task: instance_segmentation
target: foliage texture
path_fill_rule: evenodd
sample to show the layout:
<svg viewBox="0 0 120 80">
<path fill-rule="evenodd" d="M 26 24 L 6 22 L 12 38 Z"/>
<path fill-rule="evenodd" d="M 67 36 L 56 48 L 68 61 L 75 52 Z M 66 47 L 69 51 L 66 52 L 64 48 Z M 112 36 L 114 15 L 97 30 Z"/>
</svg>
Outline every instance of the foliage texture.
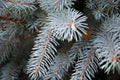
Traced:
<svg viewBox="0 0 120 80">
<path fill-rule="evenodd" d="M 120 76 L 120 0 L 0 0 L 0 80 L 93 80 L 98 72 L 99 74 L 99 69 L 104 71 L 104 74 L 109 75 L 114 75 L 116 74 Z M 110 78 L 105 79 L 95 79 L 96 80 L 110 80 Z"/>
</svg>

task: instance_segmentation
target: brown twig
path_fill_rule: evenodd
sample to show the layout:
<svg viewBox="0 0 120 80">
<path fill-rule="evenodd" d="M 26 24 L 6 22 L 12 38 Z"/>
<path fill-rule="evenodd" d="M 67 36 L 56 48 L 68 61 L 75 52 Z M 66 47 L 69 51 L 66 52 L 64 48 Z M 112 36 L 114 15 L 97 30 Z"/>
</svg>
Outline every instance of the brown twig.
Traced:
<svg viewBox="0 0 120 80">
<path fill-rule="evenodd" d="M 22 20 L 15 18 L 10 18 L 6 16 L 1 16 L 0 14 L 0 19 L 2 20 L 9 21 L 13 22 L 17 24 L 25 24 L 26 22 Z"/>
</svg>

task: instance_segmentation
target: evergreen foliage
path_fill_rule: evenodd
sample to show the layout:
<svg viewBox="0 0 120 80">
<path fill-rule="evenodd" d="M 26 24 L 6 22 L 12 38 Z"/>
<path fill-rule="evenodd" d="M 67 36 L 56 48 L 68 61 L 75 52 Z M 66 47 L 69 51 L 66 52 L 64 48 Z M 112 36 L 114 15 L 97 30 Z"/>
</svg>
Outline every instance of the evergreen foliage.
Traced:
<svg viewBox="0 0 120 80">
<path fill-rule="evenodd" d="M 118 74 L 120 77 L 120 0 L 80 0 L 82 1 L 76 0 L 0 0 L 0 80 L 93 80 L 99 72 L 99 68 L 104 71 L 105 75 Z M 79 7 L 76 3 L 80 3 Z M 106 78 L 112 80 L 112 79 Z"/>
</svg>

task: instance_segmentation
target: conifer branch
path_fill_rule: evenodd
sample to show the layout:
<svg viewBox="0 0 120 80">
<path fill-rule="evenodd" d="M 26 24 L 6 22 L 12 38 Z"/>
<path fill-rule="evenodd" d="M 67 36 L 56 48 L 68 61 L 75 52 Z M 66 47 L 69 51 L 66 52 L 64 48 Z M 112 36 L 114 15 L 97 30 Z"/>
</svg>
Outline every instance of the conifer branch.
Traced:
<svg viewBox="0 0 120 80">
<path fill-rule="evenodd" d="M 51 30 L 49 31 L 48 32 L 47 40 L 45 42 L 45 46 L 41 54 L 42 54 L 41 57 L 41 58 L 38 63 L 37 67 L 36 67 L 35 71 L 36 75 L 40 70 L 41 69 L 40 66 L 41 65 L 43 60 L 44 60 L 46 52 L 47 52 L 48 43 L 49 43 L 51 35 Z"/>
<path fill-rule="evenodd" d="M 116 74 L 117 71 L 120 75 L 120 15 L 120 0 L 80 0 L 82 1 L 74 0 L 0 0 L 0 80 L 39 80 L 78 80 L 92 80 L 92 78 L 96 76 L 95 72 L 96 73 L 99 67 L 104 70 L 107 74 L 111 73 Z M 80 2 L 80 8 L 83 8 L 78 10 L 77 2 Z M 83 15 L 84 14 L 78 11 L 81 11 L 87 13 L 87 17 Z M 21 73 L 27 73 L 25 79 L 23 79 L 24 74 L 21 75 Z M 87 25 L 92 26 L 98 26 L 94 27 L 88 29 Z M 37 36 L 33 41 L 34 34 L 38 34 Z M 98 31 L 94 31 L 94 30 L 102 29 Z M 27 62 L 27 58 L 31 58 Z M 28 31 L 35 31 L 32 33 Z M 34 43 L 34 47 L 33 45 L 32 41 Z M 29 54 L 31 50 L 31 55 Z M 26 67 L 26 62 L 28 63 Z M 58 46 L 59 44 L 60 42 L 60 46 Z M 88 21 L 87 19 L 88 16 Z"/>
<path fill-rule="evenodd" d="M 11 52 L 15 46 L 16 44 L 16 42 L 14 38 L 9 36 L 9 38 L 4 38 L 3 36 L 8 36 L 8 34 L 3 34 L 2 37 L 0 39 L 0 64 L 3 62 L 7 61 L 7 60 L 9 57 L 11 53 Z M 6 32 L 5 31 L 5 33 L 6 33 Z"/>
<path fill-rule="evenodd" d="M 51 12 L 49 13 L 53 12 L 60 11 L 66 8 L 68 8 L 72 6 L 74 3 L 72 2 L 77 0 L 38 0 L 40 4 L 40 7 L 43 7 L 41 8 L 47 12 Z"/>
<path fill-rule="evenodd" d="M 119 8 L 120 6 L 119 4 L 120 2 L 119 0 L 98 0 L 100 1 L 96 0 L 87 0 L 87 7 L 92 10 L 93 16 L 94 16 L 96 20 L 102 20 L 103 22 L 104 18 L 108 18 L 106 17 L 111 16 L 115 14 L 119 14 L 120 10 Z"/>
<path fill-rule="evenodd" d="M 68 72 L 70 74 L 69 75 L 73 73 L 70 73 L 69 72 L 70 69 L 74 67 L 74 66 L 77 62 L 75 61 L 77 60 L 79 55 L 79 51 L 86 45 L 88 41 L 86 40 L 82 40 L 84 41 L 79 41 L 74 43 L 72 46 L 72 48 L 71 46 L 69 51 L 67 51 L 67 53 L 62 51 L 67 50 L 64 45 L 63 49 L 60 50 L 60 53 L 58 50 L 59 53 L 56 57 L 54 62 L 56 63 L 52 65 L 54 66 L 51 66 L 52 69 L 49 71 L 46 77 L 47 80 L 49 79 L 54 80 L 60 80 L 66 77 L 67 74 L 68 76 Z"/>
<path fill-rule="evenodd" d="M 54 59 L 55 55 L 56 50 L 57 51 L 55 47 L 56 45 L 57 47 L 58 43 L 52 35 L 52 29 L 47 30 L 49 29 L 45 30 L 41 33 L 40 33 L 36 39 L 34 48 L 33 49 L 33 54 L 32 54 L 30 59 L 28 63 L 28 70 L 27 72 L 31 78 L 32 79 L 36 80 L 37 79 L 41 79 L 45 77 L 47 69 L 48 71 L 49 69 L 49 68 Z"/>
<path fill-rule="evenodd" d="M 16 0 L 18 1 L 14 0 L 4 0 L 4 1 L 13 3 L 25 5 L 31 5 L 38 6 L 40 4 L 36 2 L 26 2 L 28 1 L 24 2 L 26 1 Z"/>
<path fill-rule="evenodd" d="M 56 69 L 52 74 L 51 79 L 54 80 L 59 80 L 63 78 L 65 78 L 63 77 L 67 74 L 68 70 L 67 65 L 66 67 L 65 62 L 60 62 L 62 63 L 59 63 L 58 67 Z"/>
<path fill-rule="evenodd" d="M 92 61 L 95 54 L 96 49 L 94 48 L 93 48 L 86 62 L 85 66 L 82 71 L 82 73 L 79 79 L 80 80 L 84 80 L 84 77 L 89 66 L 91 62 Z"/>
<path fill-rule="evenodd" d="M 53 80 L 60 80 L 64 78 L 69 70 L 70 66 L 70 64 L 69 66 L 70 62 L 67 54 L 66 53 L 67 50 L 66 47 L 67 46 L 69 45 L 66 45 L 64 46 L 60 49 L 59 50 L 55 58 L 54 62 L 50 67 L 50 69 L 47 73 L 46 80 L 50 79 Z"/>
<path fill-rule="evenodd" d="M 100 60 L 100 65 L 102 69 L 105 69 L 105 73 L 106 71 L 108 75 L 111 71 L 114 73 L 116 69 L 117 70 L 118 70 L 119 73 L 120 67 L 119 69 L 120 65 L 119 67 L 120 63 L 119 65 L 120 58 L 119 60 L 120 50 L 120 43 L 119 36 L 120 38 L 119 33 L 116 33 L 106 32 L 106 30 L 104 30 L 98 34 L 97 37 L 94 42 L 96 48 L 97 48 L 96 52 L 98 56 L 98 57 Z"/>
<path fill-rule="evenodd" d="M 114 15 L 110 16 L 112 17 L 108 17 L 102 25 L 102 28 L 108 32 L 116 32 L 120 33 L 120 25 L 119 27 L 120 23 L 120 15 L 118 14 Z"/>
<path fill-rule="evenodd" d="M 25 4 L 15 4 L 10 2 L 6 2 L 4 1 L 4 3 L 5 4 L 2 9 L 0 9 L 0 14 L 2 19 L 4 19 L 4 18 L 6 19 L 5 17 L 7 17 L 7 20 L 11 20 L 11 21 L 14 21 L 14 19 L 17 19 L 17 23 L 20 20 L 21 21 L 22 20 L 22 23 L 25 19 L 28 19 L 28 15 L 30 17 L 30 15 L 32 15 L 32 13 L 36 10 L 36 7 L 32 5 L 25 5 Z M 15 18 L 11 20 L 11 18 Z M 8 19 L 8 16 L 10 19 Z M 6 14 L 6 13 L 8 13 Z M 2 17 L 3 16 L 3 17 Z M 16 20 L 15 21 L 16 21 Z"/>
<path fill-rule="evenodd" d="M 71 80 L 91 80 L 91 77 L 94 77 L 94 74 L 97 70 L 98 64 L 97 66 L 98 60 L 95 53 L 96 49 L 97 48 L 92 48 L 92 45 L 91 48 L 89 44 L 89 46 L 84 45 L 87 47 L 84 47 L 80 50 L 79 55 L 80 55 L 78 60 L 76 64 L 75 71 L 76 72 L 72 74 Z"/>
<path fill-rule="evenodd" d="M 83 16 L 83 14 L 78 12 L 78 11 L 71 9 L 69 9 L 65 10 L 67 9 L 63 10 L 62 12 L 57 12 L 53 14 L 51 12 L 48 16 L 48 21 L 49 21 L 48 25 L 52 26 L 53 30 L 53 35 L 57 38 L 62 40 L 66 40 L 70 41 L 74 40 L 78 41 L 81 40 L 82 34 L 85 34 L 86 33 L 86 29 L 88 28 L 86 23 L 85 22 L 87 18 L 86 16 Z"/>
</svg>

